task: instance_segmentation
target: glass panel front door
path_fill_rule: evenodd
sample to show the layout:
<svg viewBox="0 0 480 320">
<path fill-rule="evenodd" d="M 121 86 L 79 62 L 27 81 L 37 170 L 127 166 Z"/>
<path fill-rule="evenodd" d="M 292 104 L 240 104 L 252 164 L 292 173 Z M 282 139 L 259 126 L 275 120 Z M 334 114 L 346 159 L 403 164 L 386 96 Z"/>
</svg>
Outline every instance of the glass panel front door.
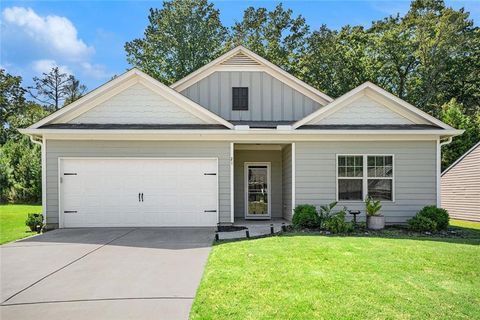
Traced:
<svg viewBox="0 0 480 320">
<path fill-rule="evenodd" d="M 246 199 L 247 209 L 246 213 L 247 217 L 262 217 L 269 216 L 269 190 L 270 186 L 269 179 L 269 169 L 268 165 L 260 164 L 248 164 L 246 172 L 246 177 L 247 181 L 246 186 Z"/>
</svg>

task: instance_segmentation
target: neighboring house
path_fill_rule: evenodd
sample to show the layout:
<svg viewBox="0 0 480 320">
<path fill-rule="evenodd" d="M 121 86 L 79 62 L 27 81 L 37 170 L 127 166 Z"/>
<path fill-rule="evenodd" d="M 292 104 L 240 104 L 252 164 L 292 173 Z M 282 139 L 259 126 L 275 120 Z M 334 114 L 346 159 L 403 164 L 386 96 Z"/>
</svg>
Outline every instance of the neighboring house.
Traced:
<svg viewBox="0 0 480 320">
<path fill-rule="evenodd" d="M 480 221 L 480 141 L 463 155 L 442 173 L 441 178 L 441 203 L 443 208 L 447 209 L 451 217 L 464 220 Z"/>
<path fill-rule="evenodd" d="M 291 218 L 293 209 L 297 204 L 313 204 L 317 206 L 338 200 L 340 205 L 364 211 L 364 200 L 367 194 L 382 200 L 382 211 L 388 223 L 403 223 L 425 205 L 440 204 L 440 141 L 462 133 L 371 83 L 366 83 L 336 99 L 331 98 L 245 48 L 237 47 L 169 87 L 136 69 L 130 70 L 69 105 L 22 131 L 42 143 L 43 177 L 43 203 L 48 227 L 145 226 L 210 226 L 246 219 Z"/>
</svg>

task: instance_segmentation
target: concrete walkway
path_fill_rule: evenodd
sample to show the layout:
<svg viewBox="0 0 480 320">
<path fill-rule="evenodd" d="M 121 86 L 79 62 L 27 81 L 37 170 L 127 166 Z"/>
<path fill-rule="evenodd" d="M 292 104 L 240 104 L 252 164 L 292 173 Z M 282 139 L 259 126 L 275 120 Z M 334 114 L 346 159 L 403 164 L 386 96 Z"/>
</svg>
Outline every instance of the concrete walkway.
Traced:
<svg viewBox="0 0 480 320">
<path fill-rule="evenodd" d="M 187 319 L 198 286 L 210 251 L 214 233 L 214 228 L 91 228 L 89 229 L 65 229 L 52 231 L 45 234 L 9 244 L 0 247 L 1 284 L 1 294 L 0 319 L 167 319 Z"/>
</svg>

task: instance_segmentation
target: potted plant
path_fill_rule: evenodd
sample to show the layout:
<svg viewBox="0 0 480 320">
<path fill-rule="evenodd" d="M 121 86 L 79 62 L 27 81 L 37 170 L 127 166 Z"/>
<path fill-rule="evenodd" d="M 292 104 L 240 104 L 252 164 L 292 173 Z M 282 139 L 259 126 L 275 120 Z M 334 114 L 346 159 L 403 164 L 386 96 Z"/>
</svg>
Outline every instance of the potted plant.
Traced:
<svg viewBox="0 0 480 320">
<path fill-rule="evenodd" d="M 382 207 L 380 200 L 374 200 L 369 196 L 368 196 L 365 201 L 366 208 L 367 222 L 367 226 L 369 229 L 376 230 L 380 230 L 384 228 L 385 226 L 385 217 L 379 212 Z"/>
</svg>

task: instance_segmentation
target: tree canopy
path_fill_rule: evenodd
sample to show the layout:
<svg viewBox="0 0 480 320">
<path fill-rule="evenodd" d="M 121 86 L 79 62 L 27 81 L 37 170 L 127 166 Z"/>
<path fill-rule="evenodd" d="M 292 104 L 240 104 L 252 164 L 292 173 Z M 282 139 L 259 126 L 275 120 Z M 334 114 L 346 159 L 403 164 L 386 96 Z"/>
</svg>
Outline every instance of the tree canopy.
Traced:
<svg viewBox="0 0 480 320">
<path fill-rule="evenodd" d="M 135 39 L 125 44 L 127 59 L 129 63 L 166 84 L 170 84 L 206 64 L 218 56 L 224 49 L 225 42 L 227 38 L 227 28 L 222 25 L 219 11 L 206 0 L 178 0 L 176 1 L 164 1 L 162 9 L 150 9 L 148 18 L 149 24 L 145 30 L 143 38 Z"/>
</svg>

